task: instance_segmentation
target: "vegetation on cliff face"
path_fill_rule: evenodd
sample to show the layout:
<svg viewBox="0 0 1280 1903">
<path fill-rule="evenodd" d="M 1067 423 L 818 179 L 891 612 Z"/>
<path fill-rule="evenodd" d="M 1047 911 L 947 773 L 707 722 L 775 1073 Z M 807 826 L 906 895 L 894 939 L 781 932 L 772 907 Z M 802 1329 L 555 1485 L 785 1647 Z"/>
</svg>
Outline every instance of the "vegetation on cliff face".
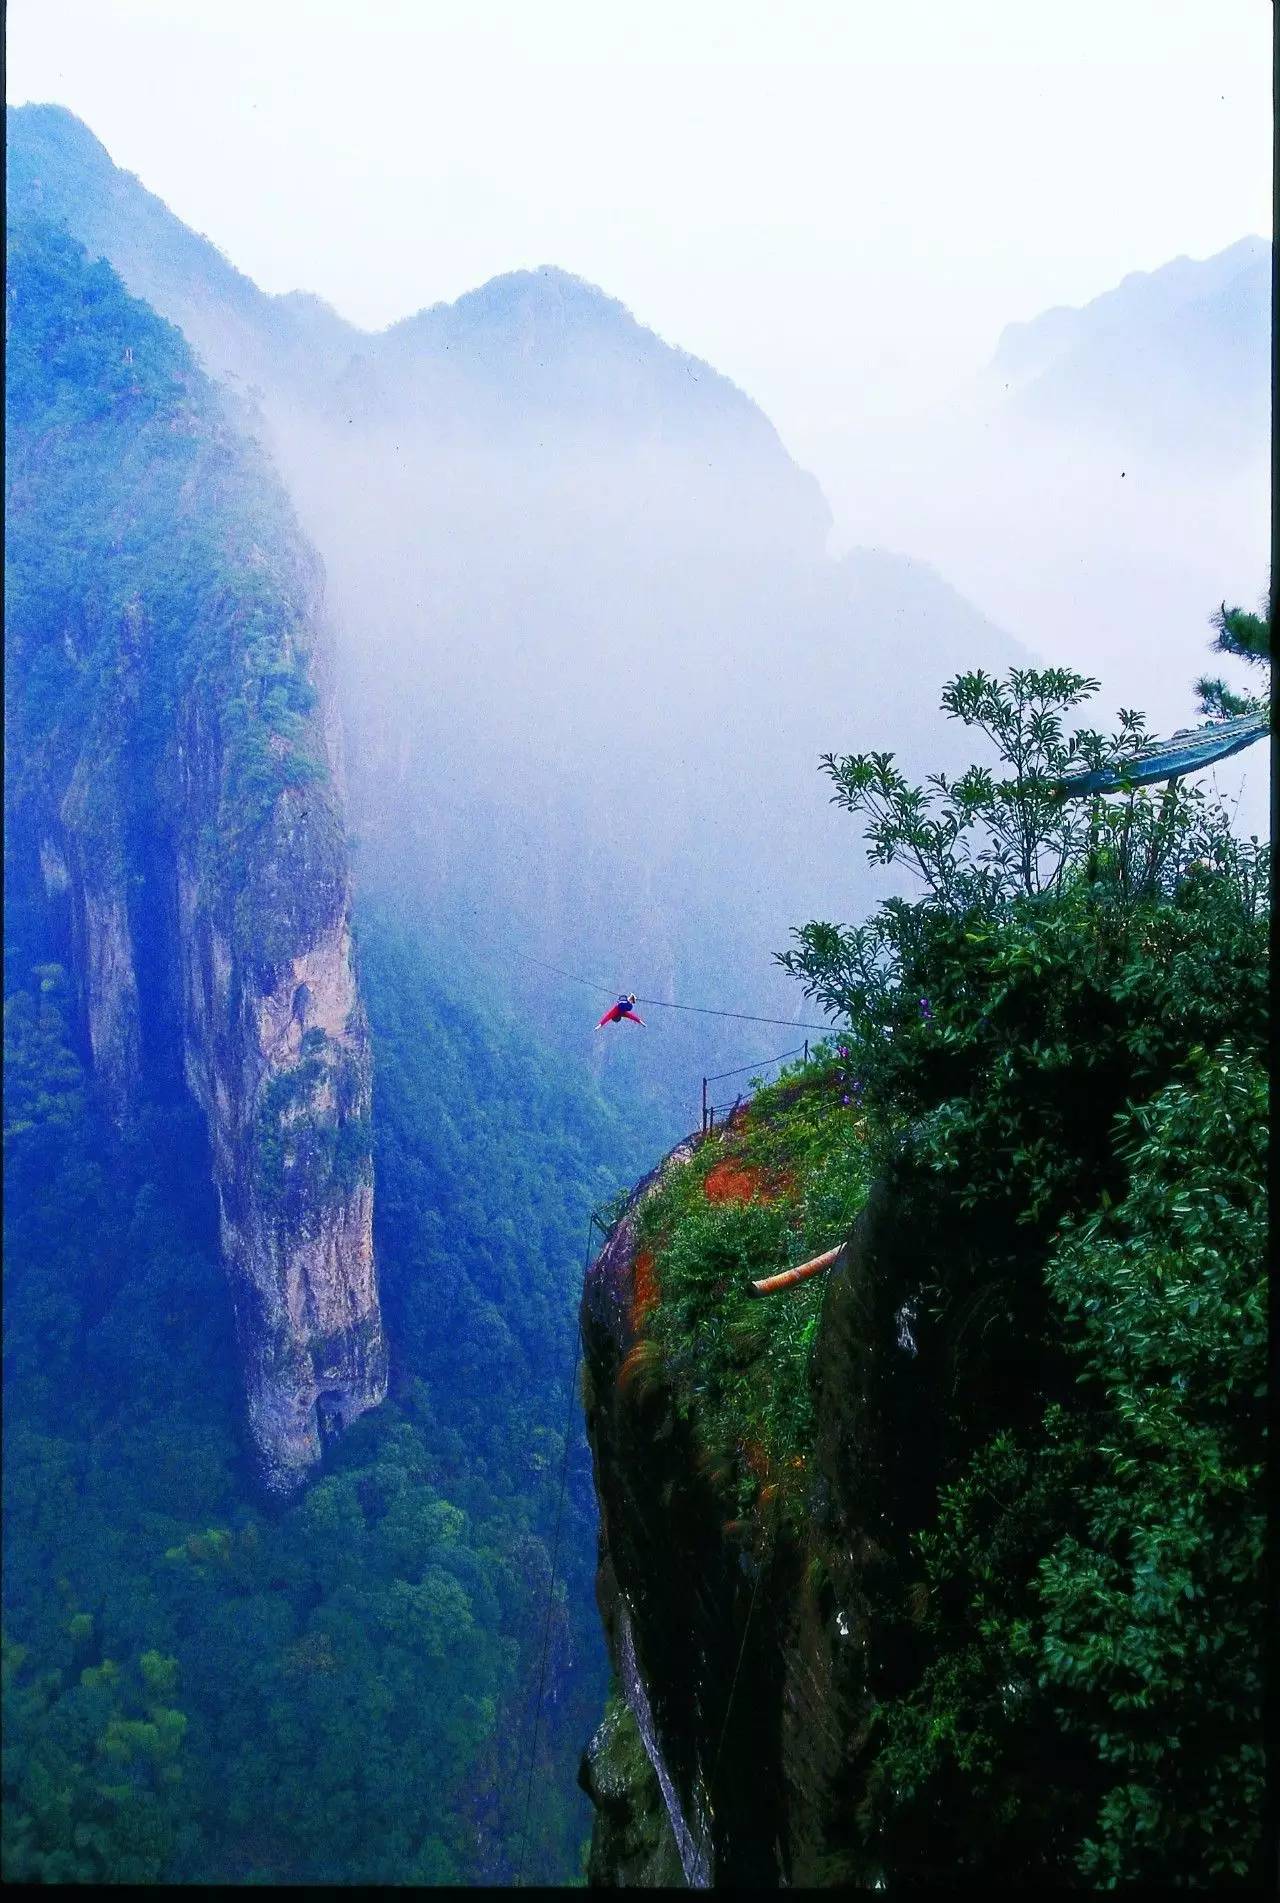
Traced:
<svg viewBox="0 0 1280 1903">
<path fill-rule="evenodd" d="M 1063 716 L 1094 684 L 1055 670 L 953 682 L 943 705 L 994 740 L 1001 766 L 911 789 L 883 757 L 827 760 L 839 800 L 869 818 L 872 856 L 916 865 L 930 896 L 891 904 L 859 932 L 810 925 L 787 960 L 812 994 L 845 1010 L 877 1157 L 905 1204 L 929 1205 L 937 1244 L 920 1259 L 916 1326 L 950 1336 L 936 1393 L 923 1367 L 920 1405 L 941 1410 L 940 1455 L 907 1478 L 896 1556 L 901 1589 L 918 1591 L 915 1679 L 883 1694 L 867 1830 L 886 1871 L 1205 1883 L 1250 1871 L 1260 1828 L 1262 1289 L 1268 849 L 1232 837 L 1224 814 L 1187 782 L 1071 808 L 1052 792 L 1065 762 L 1123 755 L 1143 738 L 1133 716 L 1111 737 L 1064 733 Z"/>
<path fill-rule="evenodd" d="M 996 763 L 914 788 L 884 754 L 825 759 L 838 803 L 866 820 L 872 859 L 915 869 L 926 896 L 888 901 L 862 928 L 810 923 L 781 960 L 849 1029 L 808 1068 L 759 1093 L 733 1127 L 672 1170 L 637 1212 L 633 1289 L 644 1331 L 618 1381 L 666 1388 L 722 1485 L 759 1504 L 783 1481 L 789 1566 L 816 1584 L 849 1571 L 831 1541 L 863 1548 L 856 1619 L 867 1644 L 868 1728 L 835 1789 L 814 1799 L 828 1836 L 821 1880 L 1203 1885 L 1257 1874 L 1262 1804 L 1261 1701 L 1267 847 L 1232 836 L 1225 814 L 1190 783 L 1065 804 L 1055 787 L 1066 768 L 1125 759 L 1145 738 L 1132 713 L 1109 736 L 1065 722 L 1097 685 L 1062 669 L 956 679 L 943 707 L 991 740 Z M 893 1279 L 875 1298 L 898 1331 L 872 1405 L 884 1443 L 861 1496 L 876 1503 L 874 1524 L 830 1526 L 801 1465 L 814 1422 L 806 1375 L 830 1286 L 818 1281 L 752 1305 L 742 1283 L 838 1241 L 875 1180 L 894 1245 L 869 1273 Z M 773 1644 L 813 1646 L 813 1617 L 794 1590 Z M 820 1406 L 843 1405 L 829 1378 Z M 714 1734 L 693 1755 L 716 1760 Z M 661 1659 L 662 1633 L 640 1636 Z"/>
<path fill-rule="evenodd" d="M 332 788 L 318 773 L 319 711 L 307 675 L 317 576 L 277 487 L 192 364 L 182 338 L 58 230 L 15 221 L 10 230 L 5 1005 L 4 1875 L 12 1880 L 439 1882 L 510 1878 L 515 1865 L 529 1691 L 537 1665 L 586 1213 L 640 1162 L 615 1118 L 512 1025 L 433 976 L 446 957 L 371 911 L 360 938 L 375 1043 L 376 1241 L 396 1360 L 390 1402 L 346 1431 L 311 1491 L 286 1509 L 265 1511 L 250 1471 L 208 1133 L 184 1083 L 182 1005 L 175 949 L 173 832 L 195 820 L 188 860 L 236 960 L 267 968 L 315 923 L 307 908 L 345 891 L 345 839 Z M 590 1483 L 581 1446 L 570 1464 L 569 1521 L 552 1632 L 556 1695 L 544 1715 L 526 1874 L 550 1880 L 577 1873 L 583 1812 L 572 1771 L 605 1683 L 590 1601 Z M 338 1040 L 307 1030 L 298 1066 L 270 1081 L 238 1162 L 270 1211 L 291 1177 L 317 1208 L 369 1174 L 370 1122 L 351 1111 L 359 1083 Z M 82 1034 L 85 973 L 69 918 L 75 853 L 120 895 L 142 1026 L 127 1102 L 109 1101 Z M 209 800 L 182 805 L 183 775 L 214 763 Z"/>
<path fill-rule="evenodd" d="M 264 460 L 246 447 L 177 330 L 125 292 L 115 273 L 54 226 L 16 223 L 8 237 L 6 424 L 6 723 L 14 772 L 6 803 L 43 824 L 88 749 L 92 768 L 79 774 L 78 826 L 126 875 L 134 870 L 139 837 L 178 822 L 175 745 L 192 754 L 208 736 L 195 721 L 179 736 L 181 710 L 204 707 L 220 738 L 221 772 L 214 807 L 205 817 L 201 856 L 244 957 L 269 965 L 289 948 L 304 890 L 334 883 L 313 874 L 341 872 L 342 838 L 338 822 L 303 824 L 282 794 L 309 789 L 317 815 L 328 812 L 327 772 L 317 753 L 308 623 L 317 584 L 314 567 Z M 271 870 L 284 857 L 299 874 L 281 894 Z"/>
<path fill-rule="evenodd" d="M 642 1383 L 658 1376 L 671 1385 L 680 1417 L 692 1421 L 704 1455 L 742 1511 L 770 1505 L 770 1516 L 802 1507 L 804 1466 L 813 1430 L 807 1367 L 821 1308 L 821 1282 L 809 1282 L 775 1303 L 752 1300 L 747 1284 L 818 1254 L 844 1238 L 866 1195 L 865 1121 L 839 1048 L 823 1049 L 810 1062 L 787 1069 L 697 1148 L 689 1160 L 672 1168 L 638 1212 L 635 1321 L 642 1331 L 623 1379 Z"/>
<path fill-rule="evenodd" d="M 307 1496 L 281 1513 L 261 1509 L 241 1449 L 233 1332 L 200 1116 L 181 1094 L 150 1094 L 117 1130 L 73 1049 L 66 974 L 44 965 L 11 990 L 6 1009 L 5 1492 L 5 1874 L 10 1880 L 424 1882 L 512 1879 L 572 1352 L 572 1315 L 587 1213 L 638 1160 L 608 1116 L 513 1027 L 440 984 L 417 935 L 371 911 L 360 931 L 362 978 L 383 1062 L 376 1073 L 378 1240 L 395 1361 L 390 1402 L 351 1427 Z M 591 1600 L 593 1502 L 584 1447 L 570 1459 L 569 1515 L 551 1641 L 556 1698 L 544 1710 L 526 1875 L 552 1880 L 577 1873 L 584 1802 L 573 1789 L 576 1758 L 606 1689 Z"/>
<path fill-rule="evenodd" d="M 317 1394 L 328 1388 L 333 1417 L 347 1420 L 382 1397 L 385 1365 L 371 1243 L 368 1039 L 350 965 L 345 821 L 321 696 L 325 667 L 320 573 L 267 460 L 196 365 L 186 341 L 56 226 L 15 218 L 7 235 L 6 734 L 19 769 L 6 780 L 6 893 L 18 896 L 20 963 L 60 961 L 74 980 L 77 1025 L 117 1115 L 154 1085 L 186 1079 L 207 1115 L 252 1436 L 267 1484 L 288 1491 L 320 1452 Z"/>
</svg>

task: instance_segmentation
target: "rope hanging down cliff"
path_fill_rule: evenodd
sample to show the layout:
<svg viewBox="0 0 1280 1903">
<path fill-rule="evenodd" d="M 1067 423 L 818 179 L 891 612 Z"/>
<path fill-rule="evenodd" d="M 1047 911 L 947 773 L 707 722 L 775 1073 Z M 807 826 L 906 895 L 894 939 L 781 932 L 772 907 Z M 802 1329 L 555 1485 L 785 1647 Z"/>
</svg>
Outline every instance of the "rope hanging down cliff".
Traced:
<svg viewBox="0 0 1280 1903">
<path fill-rule="evenodd" d="M 522 1887 L 527 1844 L 528 1826 L 536 1752 L 544 1693 L 551 1616 L 557 1577 L 563 1508 L 566 1488 L 569 1447 L 574 1416 L 578 1371 L 582 1346 L 581 1323 L 575 1327 L 575 1350 L 564 1426 L 559 1487 L 553 1537 L 551 1566 L 544 1623 L 532 1738 L 530 1745 L 516 1887 Z M 584 1284 L 590 1261 L 593 1231 L 602 1225 L 593 1211 L 588 1222 L 581 1280 Z"/>
</svg>

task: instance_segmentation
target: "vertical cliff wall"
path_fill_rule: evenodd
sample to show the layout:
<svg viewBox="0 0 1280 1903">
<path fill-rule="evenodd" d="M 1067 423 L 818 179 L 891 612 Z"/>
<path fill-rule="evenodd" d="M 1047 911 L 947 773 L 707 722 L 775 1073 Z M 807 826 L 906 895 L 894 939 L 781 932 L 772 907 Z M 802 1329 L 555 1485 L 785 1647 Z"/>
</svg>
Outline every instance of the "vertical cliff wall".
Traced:
<svg viewBox="0 0 1280 1903">
<path fill-rule="evenodd" d="M 972 1245 L 965 1224 L 929 1225 L 903 1174 L 870 1181 L 865 1122 L 838 1052 L 826 1052 L 759 1092 L 721 1127 L 686 1140 L 636 1189 L 587 1275 L 582 1311 L 586 1413 L 600 1507 L 598 1598 L 617 1683 L 649 1764 L 617 1747 L 617 1714 L 590 1743 L 582 1779 L 597 1805 L 591 1874 L 598 1885 L 649 1880 L 658 1863 L 653 1816 L 660 1809 L 689 1887 L 871 1886 L 887 1869 L 865 1818 L 878 1712 L 919 1670 L 918 1595 L 904 1533 L 938 1480 L 940 1397 L 954 1386 L 949 1330 L 927 1328 L 916 1313 L 920 1287 L 939 1251 Z M 845 1245 L 827 1274 L 758 1300 L 750 1284 L 840 1244 Z"/>
<path fill-rule="evenodd" d="M 673 1176 L 698 1177 L 706 1201 L 760 1209 L 770 1201 L 769 1184 L 743 1155 L 738 1127 L 680 1144 L 638 1188 L 588 1273 L 582 1310 L 586 1409 L 600 1508 L 598 1599 L 616 1679 L 648 1763 L 618 1749 L 619 1713 L 611 1713 L 587 1749 L 581 1780 L 597 1806 L 590 1877 L 596 1887 L 669 1881 L 673 1859 L 690 1888 L 870 1885 L 881 1872 L 860 1831 L 877 1698 L 910 1663 L 911 1613 L 897 1576 L 891 1471 L 921 1428 L 916 1344 L 899 1311 L 915 1248 L 884 1185 L 874 1187 L 829 1275 L 813 1284 L 816 1326 L 802 1379 L 812 1403 L 803 1456 L 782 1457 L 760 1422 L 739 1473 L 708 1432 L 717 1389 L 752 1354 L 737 1317 L 730 1314 L 730 1282 L 746 1285 L 724 1230 L 718 1299 L 735 1346 L 657 1355 L 650 1322 L 665 1294 L 653 1249 L 640 1230 L 646 1208 Z"/>
<path fill-rule="evenodd" d="M 655 1812 L 654 1783 L 666 1818 L 666 1858 L 690 1888 L 760 1883 L 762 1870 L 778 1880 L 777 1688 L 760 1682 L 768 1658 L 781 1659 L 761 1543 L 737 1519 L 735 1505 L 696 1447 L 689 1421 L 657 1359 L 646 1352 L 647 1267 L 636 1219 L 668 1175 L 690 1161 L 700 1144 L 695 1137 L 678 1146 L 638 1189 L 589 1272 L 582 1309 L 587 1423 L 600 1508 L 597 1596 L 617 1684 L 649 1764 L 634 1759 L 624 1789 L 608 1776 L 610 1731 L 604 1726 L 589 1745 L 582 1780 L 597 1806 L 591 1873 L 597 1886 L 626 1882 L 635 1813 Z"/>
<path fill-rule="evenodd" d="M 113 272 L 52 226 L 20 222 L 10 233 L 7 311 L 6 822 L 9 880 L 29 949 L 64 961 L 74 973 L 85 1049 L 108 1104 L 122 1118 L 140 1098 L 187 1084 L 205 1111 L 244 1366 L 250 1434 L 267 1489 L 288 1492 L 320 1456 L 324 1440 L 384 1396 L 386 1367 L 373 1254 L 369 1041 L 353 965 L 341 763 L 326 661 L 322 576 L 259 452 L 239 435 L 177 331 L 124 291 Z"/>
<path fill-rule="evenodd" d="M 615 1673 L 649 1768 L 604 1726 L 582 1772 L 598 1808 L 591 1871 L 599 1884 L 652 1880 L 658 1802 L 690 1885 L 1088 1888 L 1146 1880 L 1213 1888 L 1260 1871 L 1263 1421 L 1261 1269 L 1265 1173 L 1265 923 L 1256 908 L 1252 853 L 1222 832 L 1218 848 L 1236 880 L 1195 860 L 1166 903 L 1128 905 L 1119 880 L 1090 913 L 1071 896 L 986 922 L 989 937 L 939 909 L 934 924 L 951 965 L 925 998 L 913 973 L 891 1039 L 860 1031 L 753 1098 L 726 1126 L 682 1145 L 636 1193 L 586 1276 L 584 1399 L 600 1504 L 599 1599 Z M 827 1272 L 759 1296 L 753 1284 L 839 1244 Z M 911 1114 L 862 1108 L 873 1093 L 911 1076 Z M 978 1033 L 962 1068 L 959 1025 Z"/>
</svg>

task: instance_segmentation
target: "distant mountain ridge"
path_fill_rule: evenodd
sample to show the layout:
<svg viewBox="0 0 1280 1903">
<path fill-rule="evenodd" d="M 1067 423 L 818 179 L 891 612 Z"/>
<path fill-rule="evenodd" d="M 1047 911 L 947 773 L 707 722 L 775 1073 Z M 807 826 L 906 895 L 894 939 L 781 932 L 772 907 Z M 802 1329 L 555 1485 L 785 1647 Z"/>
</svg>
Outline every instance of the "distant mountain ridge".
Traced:
<svg viewBox="0 0 1280 1903">
<path fill-rule="evenodd" d="M 936 695 L 951 672 L 1026 661 L 1026 650 L 915 563 L 883 552 L 830 559 L 826 500 L 751 399 L 708 365 L 663 341 L 614 299 L 555 266 L 509 273 L 370 336 L 303 292 L 269 298 L 126 173 L 70 113 L 46 105 L 9 111 L 10 203 L 56 217 L 186 335 L 213 375 L 240 392 L 325 563 L 336 624 L 360 881 L 410 890 L 474 935 L 476 913 L 509 957 L 510 983 L 544 1027 L 573 1038 L 584 1015 L 524 972 L 519 949 L 560 964 L 568 942 L 584 969 L 626 968 L 653 993 L 699 998 L 728 984 L 771 1017 L 803 1007 L 770 958 L 806 916 L 856 915 L 867 902 L 865 875 L 849 866 L 816 764 L 824 748 L 895 747 L 911 771 L 953 765 L 966 740 L 936 714 Z M 667 1020 L 661 1088 L 677 1095 L 694 1067 L 724 1068 L 761 1054 L 728 1020 Z M 582 1057 L 633 1069 L 640 1053 L 589 1045 Z M 745 881 L 741 861 L 746 814 L 759 864 Z"/>
<path fill-rule="evenodd" d="M 378 332 L 362 331 L 308 291 L 271 296 L 235 268 L 211 241 L 192 232 L 133 175 L 115 166 L 106 149 L 76 116 L 54 104 L 7 107 L 8 200 L 11 213 L 40 215 L 65 224 L 93 255 L 106 255 L 131 289 L 182 328 L 213 375 L 251 386 L 280 381 L 294 400 L 311 400 L 327 389 L 335 412 L 353 397 L 369 420 L 406 402 L 430 408 L 436 430 L 447 434 L 457 409 L 470 421 L 477 402 L 491 401 L 487 424 L 520 436 L 554 413 L 561 431 L 570 420 L 579 433 L 653 441 L 713 422 L 724 452 L 745 445 L 771 465 L 777 489 L 793 488 L 788 507 L 816 538 L 825 538 L 831 517 L 814 479 L 795 467 L 768 419 L 744 392 L 710 365 L 661 339 L 607 292 L 554 265 L 502 274 L 453 301 L 431 305 Z"/>
<path fill-rule="evenodd" d="M 131 291 L 181 326 L 213 375 L 245 374 L 246 359 L 261 355 L 283 373 L 324 343 L 335 356 L 349 350 L 360 334 L 321 300 L 301 291 L 272 298 L 235 267 L 210 240 L 193 232 L 132 174 L 117 167 L 100 141 L 74 114 L 52 103 L 6 107 L 6 196 L 9 217 L 36 216 L 65 225 L 93 256 L 106 256 Z"/>
<path fill-rule="evenodd" d="M 1202 261 L 1181 257 L 1152 272 L 1136 272 L 1081 308 L 1056 307 L 1027 322 L 1006 326 L 987 374 L 1009 390 L 1012 407 L 1030 420 L 1073 428 L 1103 426 L 1123 440 L 1197 456 L 1209 448 L 1249 454 L 1261 448 L 1267 431 L 1270 357 L 1272 246 L 1253 235 Z"/>
</svg>

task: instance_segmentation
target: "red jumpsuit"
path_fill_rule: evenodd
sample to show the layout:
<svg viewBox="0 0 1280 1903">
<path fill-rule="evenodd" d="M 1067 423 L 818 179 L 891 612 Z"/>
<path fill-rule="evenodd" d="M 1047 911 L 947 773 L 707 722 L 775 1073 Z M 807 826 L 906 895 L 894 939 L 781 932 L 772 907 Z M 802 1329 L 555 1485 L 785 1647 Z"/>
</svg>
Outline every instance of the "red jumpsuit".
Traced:
<svg viewBox="0 0 1280 1903">
<path fill-rule="evenodd" d="M 625 1018 L 642 1025 L 646 1022 L 633 1010 L 628 998 L 620 998 L 602 1017 L 596 1028 L 601 1028 L 606 1024 L 618 1022 Z"/>
</svg>

